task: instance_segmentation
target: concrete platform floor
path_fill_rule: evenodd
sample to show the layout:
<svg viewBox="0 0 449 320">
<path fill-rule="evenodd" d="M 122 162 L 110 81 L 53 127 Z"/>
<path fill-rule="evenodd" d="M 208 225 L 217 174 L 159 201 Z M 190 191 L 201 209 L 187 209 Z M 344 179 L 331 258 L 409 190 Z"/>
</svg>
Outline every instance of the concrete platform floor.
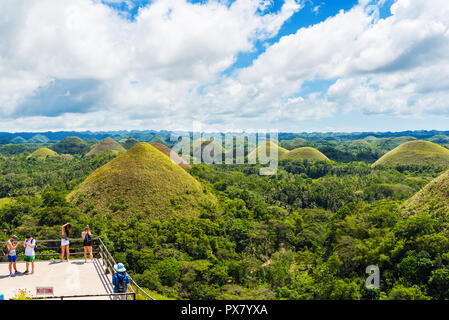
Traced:
<svg viewBox="0 0 449 320">
<path fill-rule="evenodd" d="M 55 296 L 85 295 L 92 294 L 108 294 L 113 292 L 111 282 L 112 277 L 109 273 L 107 276 L 101 260 L 96 259 L 92 262 L 85 263 L 84 259 L 60 262 L 60 260 L 36 261 L 34 274 L 18 274 L 14 277 L 9 277 L 8 263 L 0 263 L 0 294 L 4 294 L 6 300 L 13 297 L 19 289 L 26 289 L 31 292 L 31 296 L 36 296 L 36 287 L 53 287 Z M 26 268 L 23 261 L 17 262 L 18 272 L 24 272 Z M 81 299 L 108 300 L 111 298 L 106 296 L 102 297 L 76 298 Z"/>
</svg>

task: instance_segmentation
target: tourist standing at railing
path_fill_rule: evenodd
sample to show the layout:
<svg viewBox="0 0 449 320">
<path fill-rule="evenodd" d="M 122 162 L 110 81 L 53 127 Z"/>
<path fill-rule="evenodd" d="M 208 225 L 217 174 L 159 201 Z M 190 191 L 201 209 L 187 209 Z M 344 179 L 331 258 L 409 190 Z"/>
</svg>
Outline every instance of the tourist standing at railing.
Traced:
<svg viewBox="0 0 449 320">
<path fill-rule="evenodd" d="M 33 274 L 35 269 L 34 265 L 35 257 L 35 249 L 36 243 L 35 239 L 32 238 L 31 235 L 27 235 L 25 240 L 24 243 L 25 252 L 24 256 L 24 260 L 26 263 L 26 269 L 25 274 L 29 273 L 29 265 L 31 262 L 31 274 Z"/>
<path fill-rule="evenodd" d="M 10 276 L 13 277 L 20 272 L 17 271 L 16 261 L 17 257 L 16 250 L 19 244 L 20 244 L 20 240 L 15 244 L 13 242 L 17 240 L 17 236 L 14 235 L 7 241 L 8 255 L 9 268 Z M 14 268 L 15 272 L 15 273 L 12 272 L 12 268 Z"/>
<path fill-rule="evenodd" d="M 87 225 L 81 235 L 82 235 L 83 240 L 84 252 L 85 264 L 87 261 L 87 252 L 89 252 L 90 256 L 91 262 L 93 262 L 92 245 L 92 236 L 89 225 Z"/>
<path fill-rule="evenodd" d="M 62 234 L 61 239 L 61 261 L 65 260 L 64 259 L 64 253 L 66 253 L 67 259 L 68 262 L 70 257 L 69 246 L 69 238 L 71 233 L 72 225 L 69 223 L 67 223 L 63 225 L 61 229 Z"/>
<path fill-rule="evenodd" d="M 116 272 L 113 277 L 112 279 L 113 289 L 114 293 L 122 293 L 125 295 L 115 295 L 114 298 L 116 300 L 126 300 L 127 287 L 130 282 L 130 278 L 128 274 L 126 273 L 126 269 L 122 263 L 117 263 L 119 264 L 114 265 L 114 269 Z"/>
</svg>

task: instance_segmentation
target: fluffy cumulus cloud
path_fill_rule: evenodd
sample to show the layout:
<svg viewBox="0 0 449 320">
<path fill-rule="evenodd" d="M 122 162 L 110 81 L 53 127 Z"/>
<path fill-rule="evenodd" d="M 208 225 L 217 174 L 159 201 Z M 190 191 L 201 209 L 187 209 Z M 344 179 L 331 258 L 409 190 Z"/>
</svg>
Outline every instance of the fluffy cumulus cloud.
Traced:
<svg viewBox="0 0 449 320">
<path fill-rule="evenodd" d="M 372 10 L 373 1 L 361 0 L 354 8 L 274 41 L 265 41 L 276 36 L 284 23 L 304 6 L 301 0 L 286 0 L 279 11 L 269 12 L 270 1 L 249 0 L 223 1 L 211 0 L 195 4 L 182 0 L 155 0 L 140 8 L 132 19 L 100 1 L 88 0 L 67 1 L 55 0 L 0 0 L 2 11 L 0 15 L 0 125 L 3 130 L 76 129 L 189 129 L 195 120 L 218 129 L 268 128 L 288 124 L 291 129 L 297 121 L 330 117 L 339 112 L 361 111 L 367 114 L 380 113 L 403 117 L 416 117 L 426 114 L 449 114 L 449 5 L 446 0 L 396 0 L 392 6 L 390 17 L 377 20 Z M 254 52 L 257 43 L 264 43 L 267 47 L 247 68 L 232 68 L 240 52 Z M 325 89 L 313 84 L 327 82 Z"/>
<path fill-rule="evenodd" d="M 233 79 L 227 79 L 209 91 L 212 98 L 208 103 L 226 103 L 235 112 L 243 105 L 254 113 L 261 112 L 267 121 L 317 119 L 331 116 L 338 112 L 358 111 L 367 114 L 387 114 L 400 117 L 420 117 L 433 114 L 444 115 L 449 114 L 449 4 L 444 0 L 398 0 L 391 7 L 391 16 L 377 21 L 370 10 L 368 1 L 363 1 L 348 12 L 342 12 L 319 24 L 298 30 L 295 34 L 284 37 L 258 57 L 251 67 L 237 71 Z M 304 92 L 304 84 L 320 80 L 333 81 L 328 89 L 315 92 Z"/>
</svg>

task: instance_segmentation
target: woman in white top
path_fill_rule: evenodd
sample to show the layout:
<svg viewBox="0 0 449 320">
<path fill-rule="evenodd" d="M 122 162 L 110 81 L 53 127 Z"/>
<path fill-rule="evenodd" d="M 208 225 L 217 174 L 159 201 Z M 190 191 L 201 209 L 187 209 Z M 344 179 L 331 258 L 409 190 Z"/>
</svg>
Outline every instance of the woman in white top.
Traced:
<svg viewBox="0 0 449 320">
<path fill-rule="evenodd" d="M 71 232 L 72 227 L 70 223 L 66 223 L 66 224 L 62 226 L 61 231 L 62 234 L 61 239 L 61 261 L 65 260 L 64 259 L 64 253 L 66 252 L 67 257 L 67 261 L 69 261 L 70 254 L 69 249 L 69 239 Z"/>
<path fill-rule="evenodd" d="M 90 256 L 91 262 L 93 262 L 92 245 L 92 236 L 89 225 L 87 225 L 81 235 L 82 235 L 83 240 L 84 252 L 85 262 L 87 262 L 87 252 L 89 252 Z"/>
</svg>

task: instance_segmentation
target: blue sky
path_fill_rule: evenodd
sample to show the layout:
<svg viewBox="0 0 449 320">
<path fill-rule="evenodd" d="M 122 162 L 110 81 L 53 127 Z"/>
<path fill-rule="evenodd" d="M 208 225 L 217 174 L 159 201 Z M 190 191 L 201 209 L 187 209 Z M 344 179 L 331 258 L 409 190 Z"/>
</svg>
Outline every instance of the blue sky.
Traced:
<svg viewBox="0 0 449 320">
<path fill-rule="evenodd" d="M 5 18 L 0 22 L 0 126 L 10 131 L 160 129 L 191 129 L 195 122 L 210 130 L 276 129 L 280 131 L 391 131 L 433 129 L 447 130 L 449 106 L 449 4 L 444 0 L 276 0 L 272 1 L 250 0 L 80 0 L 76 2 L 49 0 L 36 2 L 0 0 Z"/>
</svg>

